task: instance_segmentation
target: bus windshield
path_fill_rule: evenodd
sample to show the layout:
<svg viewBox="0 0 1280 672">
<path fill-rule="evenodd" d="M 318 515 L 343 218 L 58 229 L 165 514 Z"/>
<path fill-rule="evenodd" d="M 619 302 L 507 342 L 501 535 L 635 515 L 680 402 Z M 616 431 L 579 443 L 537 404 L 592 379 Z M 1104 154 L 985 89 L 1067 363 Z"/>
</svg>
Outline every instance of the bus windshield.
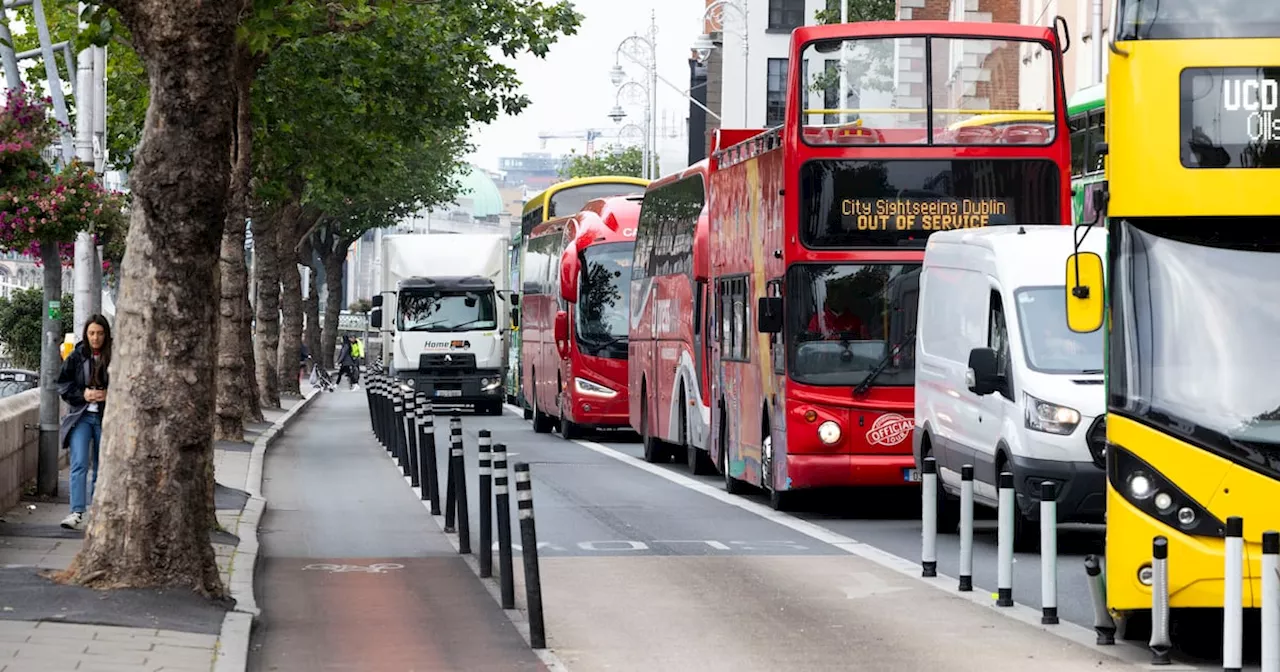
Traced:
<svg viewBox="0 0 1280 672">
<path fill-rule="evenodd" d="M 608 182 L 606 183 L 588 184 L 564 189 L 556 192 L 550 196 L 548 207 L 544 215 L 545 219 L 571 216 L 582 210 L 589 201 L 607 197 L 643 194 L 646 188 L 644 185 Z"/>
<path fill-rule="evenodd" d="M 1120 0 L 1118 40 L 1204 39 L 1227 38 L 1255 38 L 1280 37 L 1280 4 L 1272 0 Z"/>
<path fill-rule="evenodd" d="M 802 52 L 801 133 L 809 144 L 947 144 L 1051 144 L 1055 139 L 1055 56 L 1046 43 L 1017 40 L 947 37 L 890 37 L 831 40 L 809 43 Z"/>
<path fill-rule="evenodd" d="M 401 331 L 418 331 L 445 332 L 465 330 L 483 330 L 496 328 L 496 313 L 492 293 L 421 291 L 407 289 L 401 291 L 397 298 L 399 318 L 397 329 Z"/>
<path fill-rule="evenodd" d="M 860 383 L 883 363 L 887 366 L 874 381 L 876 385 L 908 386 L 914 384 L 914 337 L 919 290 L 920 264 L 797 264 L 790 268 L 787 278 L 787 341 L 789 345 L 789 373 L 795 381 L 808 384 L 852 386 Z M 895 357 L 892 353 L 895 347 L 904 346 Z"/>
<path fill-rule="evenodd" d="M 580 350 L 586 355 L 625 360 L 628 354 L 629 310 L 628 302 L 634 242 L 601 244 L 590 247 L 585 252 L 577 306 L 575 336 Z"/>
<path fill-rule="evenodd" d="M 1221 222 L 1201 223 L 1190 219 L 1111 222 L 1113 277 L 1127 277 L 1133 291 L 1120 293 L 1112 311 L 1114 321 L 1109 383 L 1112 408 L 1169 431 L 1280 478 L 1280 389 L 1274 378 L 1280 367 L 1280 349 L 1275 348 L 1275 334 L 1280 333 L 1280 306 L 1266 298 L 1280 293 L 1280 278 L 1275 255 L 1280 251 L 1279 218 L 1231 222 L 1236 230 L 1224 229 Z"/>
<path fill-rule="evenodd" d="M 1029 368 L 1043 373 L 1062 374 L 1103 374 L 1104 332 L 1101 327 L 1089 333 L 1076 333 L 1067 328 L 1066 305 L 1062 298 L 1066 291 L 1065 286 L 1021 288 L 1014 293 L 1025 358 Z"/>
</svg>

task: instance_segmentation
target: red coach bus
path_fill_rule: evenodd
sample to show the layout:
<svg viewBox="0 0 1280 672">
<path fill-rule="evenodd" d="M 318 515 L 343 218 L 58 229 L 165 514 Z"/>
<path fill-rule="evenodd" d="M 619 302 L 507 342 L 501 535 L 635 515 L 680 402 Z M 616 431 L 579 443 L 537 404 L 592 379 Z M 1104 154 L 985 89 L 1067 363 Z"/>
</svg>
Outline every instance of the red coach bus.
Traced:
<svg viewBox="0 0 1280 672">
<path fill-rule="evenodd" d="M 525 240 L 522 308 L 522 363 L 525 381 L 532 381 L 534 391 L 531 400 L 534 432 L 545 433 L 557 426 L 564 439 L 576 438 L 584 428 L 628 426 L 628 300 L 634 242 L 642 195 L 598 199 L 588 202 L 579 213 L 538 224 Z"/>
<path fill-rule="evenodd" d="M 642 437 L 645 459 L 650 463 L 685 458 L 693 474 L 711 473 L 714 468 L 705 450 L 710 427 L 708 372 L 708 327 L 705 311 L 709 301 L 706 194 L 713 162 L 709 159 L 650 184 L 646 190 L 637 233 L 630 288 L 629 375 L 630 401 L 629 410 L 630 426 Z"/>
<path fill-rule="evenodd" d="M 915 324 L 924 241 L 932 231 L 1020 223 L 1070 223 L 1070 152 L 1058 33 L 1043 27 L 982 23 L 904 21 L 801 27 L 792 34 L 784 124 L 732 145 L 716 147 L 717 170 L 711 175 L 709 240 L 715 313 L 711 365 L 711 453 L 731 493 L 748 484 L 765 489 L 774 508 L 784 508 L 789 491 L 808 488 L 919 483 L 912 452 Z"/>
</svg>

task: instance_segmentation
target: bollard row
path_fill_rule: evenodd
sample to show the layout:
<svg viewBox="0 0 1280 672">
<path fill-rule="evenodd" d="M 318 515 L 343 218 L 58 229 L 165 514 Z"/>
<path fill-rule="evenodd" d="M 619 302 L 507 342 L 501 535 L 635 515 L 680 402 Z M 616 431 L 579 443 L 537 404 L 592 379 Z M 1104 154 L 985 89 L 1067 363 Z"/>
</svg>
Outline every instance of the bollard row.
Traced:
<svg viewBox="0 0 1280 672">
<path fill-rule="evenodd" d="M 1048 625 L 1060 623 L 1057 608 L 1057 488 L 1055 483 L 1046 480 L 1040 487 L 1040 517 L 1042 623 Z M 1013 593 L 1014 523 L 1017 513 L 1013 473 L 1003 472 L 998 475 L 997 568 L 997 607 L 1010 607 L 1014 606 Z M 922 544 L 921 559 L 922 577 L 937 577 L 937 554 L 938 510 L 944 496 L 941 486 L 935 457 L 923 459 L 921 475 L 922 521 Z M 959 563 L 958 592 L 973 592 L 974 476 L 974 465 L 965 464 L 961 468 L 959 515 Z"/>
</svg>

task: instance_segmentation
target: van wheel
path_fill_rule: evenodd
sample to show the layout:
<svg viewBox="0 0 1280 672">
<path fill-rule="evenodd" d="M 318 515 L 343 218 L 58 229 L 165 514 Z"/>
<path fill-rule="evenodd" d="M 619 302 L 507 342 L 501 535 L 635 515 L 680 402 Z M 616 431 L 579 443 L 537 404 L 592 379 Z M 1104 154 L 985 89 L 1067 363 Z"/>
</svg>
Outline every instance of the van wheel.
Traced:
<svg viewBox="0 0 1280 672">
<path fill-rule="evenodd" d="M 1013 547 L 1015 552 L 1022 553 L 1038 553 L 1040 544 L 1039 523 L 1028 518 L 1017 503 L 1018 484 L 1015 478 L 1015 487 L 1013 529 Z M 1008 465 L 1008 459 L 1001 452 L 997 464 L 997 474 L 1007 471 L 1012 472 L 1012 468 Z"/>
</svg>

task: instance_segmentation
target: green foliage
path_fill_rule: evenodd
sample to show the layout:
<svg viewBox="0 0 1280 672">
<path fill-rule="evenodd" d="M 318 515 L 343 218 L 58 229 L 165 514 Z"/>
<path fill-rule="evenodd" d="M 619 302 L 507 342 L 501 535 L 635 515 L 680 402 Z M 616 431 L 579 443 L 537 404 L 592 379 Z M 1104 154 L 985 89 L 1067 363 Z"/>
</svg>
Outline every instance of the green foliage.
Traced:
<svg viewBox="0 0 1280 672">
<path fill-rule="evenodd" d="M 896 19 L 896 0 L 847 0 L 847 18 L 849 23 L 853 23 L 869 21 L 891 21 Z M 840 15 L 839 0 L 827 0 L 826 8 L 817 11 L 815 17 L 819 24 L 834 24 L 840 22 Z"/>
<path fill-rule="evenodd" d="M 592 156 L 578 155 L 571 153 L 567 158 L 565 166 L 561 171 L 561 176 L 567 178 L 575 178 L 597 176 L 624 176 L 641 177 L 643 173 L 643 149 L 637 145 L 623 148 L 608 147 Z M 653 159 L 653 164 L 657 165 L 656 155 Z"/>
<path fill-rule="evenodd" d="M 0 297 L 0 341 L 5 347 L 14 367 L 39 371 L 42 341 L 43 295 L 41 287 L 14 290 L 10 298 Z M 74 298 L 68 294 L 61 299 L 62 325 L 74 325 Z"/>
<path fill-rule="evenodd" d="M 348 305 L 348 310 L 353 313 L 357 313 L 361 314 L 370 312 L 372 307 L 371 299 L 359 299 Z"/>
</svg>

